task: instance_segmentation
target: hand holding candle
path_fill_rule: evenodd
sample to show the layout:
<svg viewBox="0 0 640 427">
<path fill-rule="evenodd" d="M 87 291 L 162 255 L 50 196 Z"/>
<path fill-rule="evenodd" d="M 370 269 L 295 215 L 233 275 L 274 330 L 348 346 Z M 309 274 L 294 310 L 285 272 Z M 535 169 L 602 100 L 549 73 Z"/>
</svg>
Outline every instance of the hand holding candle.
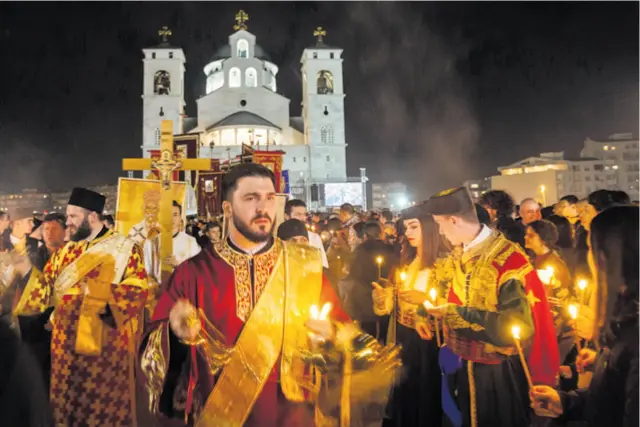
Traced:
<svg viewBox="0 0 640 427">
<path fill-rule="evenodd" d="M 314 345 L 332 338 L 334 333 L 331 323 L 328 317 L 332 307 L 330 303 L 325 303 L 320 310 L 315 304 L 310 307 L 309 319 L 306 324 L 306 325 L 311 331 L 309 335 Z"/>
<path fill-rule="evenodd" d="M 437 344 L 438 347 L 441 347 L 441 341 L 440 334 L 439 321 L 438 319 L 434 317 L 435 328 Z M 435 288 L 431 288 L 429 292 L 430 297 L 433 305 L 436 306 L 437 292 Z"/>
<path fill-rule="evenodd" d="M 587 280 L 583 279 L 579 279 L 577 283 L 578 288 L 580 291 L 580 302 L 581 304 L 585 304 L 585 291 L 588 285 L 588 284 Z"/>
<path fill-rule="evenodd" d="M 514 325 L 512 328 L 512 333 L 514 340 L 525 374 L 530 390 L 533 389 L 533 385 L 530 372 L 523 352 L 520 343 L 520 334 L 521 330 L 519 325 Z"/>
</svg>

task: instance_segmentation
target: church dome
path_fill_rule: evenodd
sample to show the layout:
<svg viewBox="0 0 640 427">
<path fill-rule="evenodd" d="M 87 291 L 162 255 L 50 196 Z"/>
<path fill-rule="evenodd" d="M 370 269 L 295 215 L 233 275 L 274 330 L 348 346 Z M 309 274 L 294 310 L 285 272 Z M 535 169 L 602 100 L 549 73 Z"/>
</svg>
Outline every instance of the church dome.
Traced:
<svg viewBox="0 0 640 427">
<path fill-rule="evenodd" d="M 219 48 L 215 53 L 211 59 L 210 62 L 216 61 L 222 59 L 226 59 L 231 57 L 231 47 L 228 43 Z M 254 49 L 254 54 L 255 58 L 262 60 L 271 61 L 271 58 L 261 46 L 256 43 Z"/>
</svg>

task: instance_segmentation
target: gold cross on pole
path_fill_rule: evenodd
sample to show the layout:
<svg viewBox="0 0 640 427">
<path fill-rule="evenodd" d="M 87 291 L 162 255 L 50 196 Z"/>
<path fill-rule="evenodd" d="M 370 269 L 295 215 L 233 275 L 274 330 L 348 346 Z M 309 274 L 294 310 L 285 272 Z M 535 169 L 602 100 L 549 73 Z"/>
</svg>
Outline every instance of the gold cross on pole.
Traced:
<svg viewBox="0 0 640 427">
<path fill-rule="evenodd" d="M 237 31 L 240 30 L 247 30 L 247 26 L 245 22 L 249 20 L 249 16 L 244 10 L 240 10 L 236 13 L 235 17 L 236 23 L 233 28 Z"/>
<path fill-rule="evenodd" d="M 154 170 L 158 172 L 162 188 L 160 203 L 159 219 L 161 227 L 161 243 L 160 247 L 161 261 L 161 268 L 164 279 L 165 272 L 170 274 L 172 269 L 170 265 L 165 265 L 164 260 L 173 255 L 172 241 L 173 237 L 172 229 L 173 221 L 173 193 L 172 189 L 173 179 L 173 173 L 178 170 L 185 171 L 207 171 L 211 169 L 211 159 L 189 159 L 179 158 L 174 155 L 173 125 L 171 120 L 162 120 L 161 125 L 161 146 L 160 159 L 123 159 L 123 171 L 137 171 Z"/>
<path fill-rule="evenodd" d="M 326 30 L 322 29 L 324 28 L 320 26 L 316 28 L 316 29 L 313 33 L 314 37 L 317 37 L 317 40 L 318 44 L 324 43 L 323 42 L 323 37 L 327 35 Z"/>
<path fill-rule="evenodd" d="M 172 31 L 166 26 L 164 26 L 158 31 L 158 35 L 162 38 L 162 43 L 168 43 L 168 37 L 172 35 Z"/>
</svg>

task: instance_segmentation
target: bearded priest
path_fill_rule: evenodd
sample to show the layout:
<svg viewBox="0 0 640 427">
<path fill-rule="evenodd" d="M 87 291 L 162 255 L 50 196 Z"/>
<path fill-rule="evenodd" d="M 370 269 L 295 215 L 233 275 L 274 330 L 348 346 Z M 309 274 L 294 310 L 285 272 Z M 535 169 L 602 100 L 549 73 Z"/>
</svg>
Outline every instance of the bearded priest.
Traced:
<svg viewBox="0 0 640 427">
<path fill-rule="evenodd" d="M 112 425 L 127 427 L 135 425 L 135 401 L 134 364 L 136 333 L 135 324 L 142 312 L 147 295 L 147 277 L 139 246 L 133 240 L 105 228 L 99 216 L 105 206 L 105 196 L 85 188 L 73 188 L 67 208 L 67 225 L 70 231 L 70 241 L 53 255 L 45 266 L 42 280 L 28 282 L 16 312 L 21 316 L 34 315 L 54 308 L 49 321 L 52 329 L 51 348 L 51 375 L 50 398 L 54 413 L 54 424 L 62 426 Z"/>
<path fill-rule="evenodd" d="M 275 176 L 269 169 L 259 164 L 248 163 L 235 166 L 225 175 L 222 185 L 223 211 L 230 224 L 228 238 L 221 242 L 207 246 L 197 255 L 177 267 L 157 305 L 142 345 L 141 367 L 149 394 L 151 411 L 159 416 L 180 417 L 198 426 L 249 426 L 314 425 L 313 414 L 303 402 L 308 398 L 304 384 L 308 379 L 308 370 L 301 354 L 308 342 L 308 322 L 314 309 L 331 303 L 331 320 L 346 321 L 348 317 L 340 308 L 337 296 L 323 276 L 319 251 L 311 246 L 285 242 L 273 237 L 276 208 Z M 331 330 L 332 326 L 328 320 L 317 328 Z"/>
</svg>

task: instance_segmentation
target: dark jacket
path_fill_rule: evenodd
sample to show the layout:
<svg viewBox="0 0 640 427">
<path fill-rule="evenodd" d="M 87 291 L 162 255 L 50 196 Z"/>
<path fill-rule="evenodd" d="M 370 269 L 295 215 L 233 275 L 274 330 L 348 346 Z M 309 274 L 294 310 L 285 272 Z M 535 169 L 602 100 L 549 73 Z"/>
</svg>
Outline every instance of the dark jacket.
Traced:
<svg viewBox="0 0 640 427">
<path fill-rule="evenodd" d="M 525 249 L 525 239 L 526 227 L 520 222 L 508 217 L 500 217 L 492 224 L 492 228 L 496 229 L 504 234 L 507 239 L 511 241 L 520 245 L 523 250 Z"/>
<path fill-rule="evenodd" d="M 371 283 L 378 280 L 378 266 L 375 259 L 380 256 L 384 259 L 380 269 L 383 277 L 388 277 L 392 268 L 396 266 L 398 262 L 393 246 L 385 243 L 381 240 L 367 240 L 354 250 L 347 280 L 351 280 L 351 288 L 345 299 L 345 308 L 352 319 L 363 322 L 370 321 L 375 321 L 379 318 L 373 313 L 373 307 L 372 294 L 373 288 Z"/>
<path fill-rule="evenodd" d="M 595 362 L 594 374 L 588 389 L 582 389 L 570 392 L 560 392 L 564 411 L 563 417 L 569 421 L 585 420 L 587 427 L 634 427 L 639 425 L 639 395 L 638 391 L 639 373 L 639 333 L 637 307 L 635 303 L 631 302 L 626 304 L 617 304 L 615 313 L 621 313 L 612 327 L 613 335 L 607 339 Z"/>
<path fill-rule="evenodd" d="M 27 347 L 9 327 L 6 323 L 0 321 L 0 425 L 8 427 L 48 427 L 54 425 L 52 414 L 39 366 Z"/>
</svg>

